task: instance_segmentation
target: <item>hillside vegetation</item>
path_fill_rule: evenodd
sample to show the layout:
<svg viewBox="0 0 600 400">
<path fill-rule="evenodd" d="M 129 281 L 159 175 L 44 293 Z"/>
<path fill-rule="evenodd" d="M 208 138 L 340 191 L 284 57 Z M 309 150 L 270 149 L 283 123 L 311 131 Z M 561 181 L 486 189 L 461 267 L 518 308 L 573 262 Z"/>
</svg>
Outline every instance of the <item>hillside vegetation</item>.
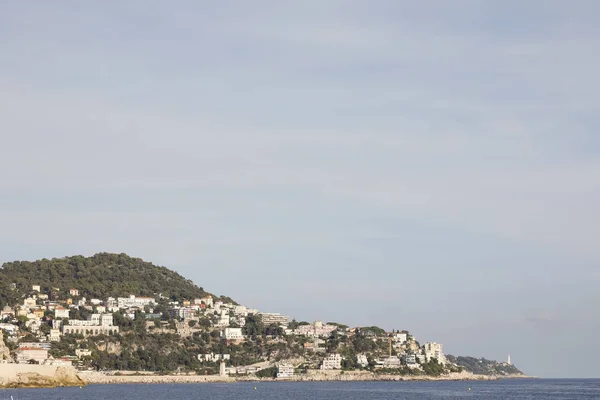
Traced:
<svg viewBox="0 0 600 400">
<path fill-rule="evenodd" d="M 510 365 L 504 362 L 500 363 L 496 361 L 483 358 L 479 358 L 460 356 L 456 357 L 451 355 L 446 355 L 448 361 L 454 363 L 468 371 L 475 374 L 488 375 L 494 375 L 498 376 L 505 375 L 522 375 L 523 373 L 513 365 Z"/>
<path fill-rule="evenodd" d="M 1 336 L 6 338 L 6 347 L 0 345 L 0 358 L 18 359 L 18 346 L 36 342 L 50 342 L 49 354 L 55 358 L 67 358 L 79 368 L 99 371 L 114 370 L 151 371 L 159 373 L 192 372 L 203 375 L 219 373 L 221 359 L 225 360 L 231 375 L 255 374 L 254 365 L 269 366 L 257 376 L 273 376 L 276 364 L 284 361 L 294 365 L 296 373 L 303 374 L 323 366 L 328 356 L 333 356 L 337 364 L 328 366 L 341 372 L 362 370 L 379 375 L 422 376 L 439 376 L 466 370 L 477 374 L 513 376 L 521 374 L 514 366 L 484 359 L 447 356 L 449 363 L 439 360 L 406 331 L 387 332 L 379 326 L 350 328 L 342 323 L 300 322 L 286 318 L 274 323 L 273 316 L 239 305 L 229 298 L 221 295 L 220 301 L 205 300 L 198 305 L 194 300 L 211 294 L 176 272 L 124 254 L 99 253 L 91 257 L 76 256 L 32 261 L 16 261 L 0 265 L 0 307 L 9 306 L 3 313 L 4 329 Z M 154 297 L 155 305 L 145 307 L 123 304 L 115 306 L 108 298 L 125 297 L 129 295 Z M 93 322 L 92 314 L 113 314 L 109 321 Z M 65 328 L 71 325 L 87 327 L 76 332 Z M 71 288 L 79 290 L 78 297 L 70 293 Z"/>
<path fill-rule="evenodd" d="M 33 284 L 41 285 L 43 291 L 53 292 L 53 288 L 59 288 L 56 296 L 67 293 L 70 288 L 76 288 L 83 297 L 104 299 L 111 297 L 125 296 L 129 294 L 154 296 L 160 293 L 165 297 L 175 300 L 199 298 L 209 294 L 190 280 L 167 268 L 154 265 L 139 258 L 134 258 L 124 254 L 99 253 L 91 257 L 75 256 L 62 258 L 44 259 L 31 262 L 19 261 L 4 263 L 0 268 L 0 306 L 18 304 L 22 295 L 30 292 Z"/>
</svg>

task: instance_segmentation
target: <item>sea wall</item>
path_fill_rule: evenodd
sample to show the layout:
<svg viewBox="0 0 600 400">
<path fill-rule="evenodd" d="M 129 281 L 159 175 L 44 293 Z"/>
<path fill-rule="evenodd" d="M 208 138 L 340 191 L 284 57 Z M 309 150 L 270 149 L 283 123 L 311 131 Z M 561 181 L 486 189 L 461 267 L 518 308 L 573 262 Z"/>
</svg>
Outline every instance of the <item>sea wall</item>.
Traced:
<svg viewBox="0 0 600 400">
<path fill-rule="evenodd" d="M 232 382 L 255 381 L 268 382 L 281 381 L 300 382 L 323 381 L 431 381 L 454 380 L 495 380 L 499 378 L 493 376 L 477 375 L 467 372 L 446 374 L 438 377 L 428 376 L 409 376 L 376 374 L 365 371 L 352 371 L 348 372 L 311 370 L 307 373 L 288 378 L 277 379 L 269 378 L 259 378 L 251 376 L 230 376 L 208 375 L 131 375 L 127 374 L 119 375 L 110 375 L 99 372 L 80 372 L 79 376 L 90 384 L 149 383 L 191 383 Z"/>
<path fill-rule="evenodd" d="M 100 372 L 82 371 L 78 375 L 89 384 L 115 384 L 126 383 L 130 384 L 137 383 L 198 383 L 221 382 L 236 382 L 236 378 L 227 376 L 211 375 L 132 375 L 128 374 L 118 375 L 112 375 L 104 374 Z"/>
<path fill-rule="evenodd" d="M 0 387 L 46 387 L 69 386 L 75 386 L 84 385 L 85 383 L 78 375 L 76 370 L 73 367 L 29 364 L 22 364 L 4 363 L 0 365 Z"/>
<path fill-rule="evenodd" d="M 295 375 L 297 376 L 276 380 L 301 381 L 446 381 L 469 380 L 497 380 L 498 378 L 493 376 L 477 375 L 464 371 L 460 373 L 451 373 L 439 376 L 415 375 L 376 374 L 368 371 L 347 371 L 343 372 L 337 371 L 331 371 L 309 370 L 307 374 Z"/>
</svg>

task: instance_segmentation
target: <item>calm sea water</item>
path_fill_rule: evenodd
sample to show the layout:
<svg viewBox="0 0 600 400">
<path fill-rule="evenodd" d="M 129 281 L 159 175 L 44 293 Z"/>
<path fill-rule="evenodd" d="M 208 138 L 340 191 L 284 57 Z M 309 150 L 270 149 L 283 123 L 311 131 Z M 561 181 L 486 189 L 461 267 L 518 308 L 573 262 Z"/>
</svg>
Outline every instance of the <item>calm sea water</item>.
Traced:
<svg viewBox="0 0 600 400">
<path fill-rule="evenodd" d="M 197 399 L 220 400 L 224 399 L 245 400 L 255 399 L 260 400 L 311 400 L 315 399 L 332 400 L 361 400 L 366 399 L 380 400 L 384 399 L 411 400 L 415 399 L 426 400 L 458 399 L 519 400 L 567 399 L 572 400 L 600 399 L 600 380 L 508 380 L 492 382 L 350 382 L 286 383 L 282 382 L 264 383 L 205 384 L 139 385 L 94 385 L 81 388 L 37 389 L 18 389 L 0 390 L 0 400 L 31 400 L 35 399 L 54 400 L 64 399 L 101 400 L 107 399 L 142 400 L 174 399 L 178 400 Z"/>
</svg>

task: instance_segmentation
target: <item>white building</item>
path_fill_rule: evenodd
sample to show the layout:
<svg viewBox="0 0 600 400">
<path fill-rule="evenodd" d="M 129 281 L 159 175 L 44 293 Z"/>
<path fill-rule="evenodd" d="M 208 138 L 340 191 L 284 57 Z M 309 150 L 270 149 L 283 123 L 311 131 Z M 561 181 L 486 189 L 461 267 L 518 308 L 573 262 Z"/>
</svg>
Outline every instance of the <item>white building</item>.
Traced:
<svg viewBox="0 0 600 400">
<path fill-rule="evenodd" d="M 385 358 L 382 363 L 384 368 L 400 368 L 401 366 L 401 362 L 399 357 L 395 356 L 390 356 L 386 358 Z"/>
<path fill-rule="evenodd" d="M 402 357 L 405 363 L 409 366 L 413 365 L 417 365 L 417 358 L 415 354 L 411 353 L 410 354 L 406 354 Z"/>
<path fill-rule="evenodd" d="M 207 307 L 213 307 L 214 304 L 213 299 L 211 296 L 207 296 L 202 298 L 201 298 L 199 303 L 198 304 L 204 303 L 206 306 Z"/>
<path fill-rule="evenodd" d="M 319 337 L 328 336 L 338 328 L 334 325 L 330 325 L 324 324 L 320 321 L 316 321 L 312 324 L 306 325 L 301 325 L 296 329 L 292 332 L 296 335 L 309 336 L 314 336 Z"/>
<path fill-rule="evenodd" d="M 106 301 L 106 307 L 109 308 L 118 308 L 118 303 L 116 299 L 112 297 L 108 297 Z"/>
<path fill-rule="evenodd" d="M 92 325 L 96 326 L 97 325 L 101 325 L 101 315 L 99 314 L 92 314 L 88 316 L 88 322 Z"/>
<path fill-rule="evenodd" d="M 272 325 L 270 324 L 286 325 L 288 324 L 290 320 L 288 316 L 282 316 L 281 314 L 277 313 L 262 313 L 262 312 L 258 314 L 260 315 L 265 326 Z"/>
<path fill-rule="evenodd" d="M 428 342 L 423 345 L 425 359 L 428 363 L 432 358 L 436 358 L 440 364 L 445 364 L 446 360 L 442 350 L 442 345 L 435 342 Z"/>
<path fill-rule="evenodd" d="M 394 342 L 398 344 L 402 344 L 408 341 L 408 333 L 404 332 L 397 332 L 392 335 Z"/>
<path fill-rule="evenodd" d="M 171 317 L 171 318 L 190 319 L 194 317 L 196 313 L 194 309 L 187 307 L 176 307 L 168 309 L 168 312 Z"/>
<path fill-rule="evenodd" d="M 221 310 L 221 313 L 217 322 L 216 325 L 221 327 L 225 327 L 229 326 L 230 322 L 230 317 L 228 313 L 228 310 Z"/>
<path fill-rule="evenodd" d="M 111 314 L 101 314 L 100 325 L 105 326 L 113 326 L 113 315 Z"/>
<path fill-rule="evenodd" d="M 113 314 L 91 314 L 87 320 L 69 320 L 69 325 L 62 326 L 63 334 L 81 334 L 85 336 L 92 335 L 96 335 L 105 334 L 103 335 L 115 334 L 119 332 L 119 327 L 113 325 Z"/>
<path fill-rule="evenodd" d="M 286 378 L 293 377 L 295 372 L 294 367 L 293 365 L 285 363 L 282 363 L 277 366 L 277 378 Z"/>
<path fill-rule="evenodd" d="M 51 329 L 50 332 L 48 339 L 51 342 L 56 342 L 60 341 L 60 338 L 61 334 L 59 329 Z"/>
<path fill-rule="evenodd" d="M 79 296 L 79 292 L 78 289 L 72 288 L 69 290 L 69 294 L 72 296 Z"/>
<path fill-rule="evenodd" d="M 55 317 L 56 318 L 69 318 L 69 310 L 63 307 L 58 307 L 54 309 Z"/>
<path fill-rule="evenodd" d="M 242 328 L 233 328 L 229 327 L 224 329 L 223 336 L 226 340 L 239 340 L 244 339 L 242 332 Z"/>
<path fill-rule="evenodd" d="M 368 366 L 368 360 L 366 354 L 358 354 L 357 357 L 357 362 L 360 366 L 364 367 Z"/>
<path fill-rule="evenodd" d="M 32 285 L 32 290 L 36 292 L 40 292 L 41 290 L 41 289 L 40 285 Z"/>
<path fill-rule="evenodd" d="M 95 324 L 92 321 L 88 320 L 71 319 L 68 321 L 68 325 L 71 326 L 91 326 Z"/>
<path fill-rule="evenodd" d="M 341 363 L 342 357 L 338 354 L 331 354 L 324 358 L 324 359 L 321 366 L 321 370 L 326 370 L 341 369 Z"/>
<path fill-rule="evenodd" d="M 56 359 L 51 356 L 49 356 L 49 358 L 45 360 L 42 364 L 44 365 L 59 366 L 72 366 L 72 362 L 70 359 L 66 358 L 58 358 Z"/>
<path fill-rule="evenodd" d="M 151 297 L 136 297 L 135 295 L 131 295 L 128 297 L 121 297 L 117 298 L 117 304 L 120 309 L 124 309 L 128 308 L 135 307 L 143 308 L 152 304 L 155 304 L 155 299 Z"/>
<path fill-rule="evenodd" d="M 215 362 L 223 360 L 223 361 L 228 360 L 230 360 L 230 354 L 220 354 L 210 353 L 208 354 L 198 354 L 197 358 L 198 358 L 199 361 L 202 361 Z"/>
<path fill-rule="evenodd" d="M 87 356 L 91 356 L 92 352 L 91 350 L 87 349 L 77 349 L 76 348 L 75 353 L 78 358 L 86 357 Z"/>
<path fill-rule="evenodd" d="M 35 307 L 37 302 L 35 297 L 29 297 L 24 300 L 23 305 L 28 308 L 33 308 Z"/>
<path fill-rule="evenodd" d="M 96 326 L 85 325 L 87 326 L 75 325 L 64 325 L 62 328 L 63 334 L 80 334 L 84 336 L 110 335 L 119 333 L 119 326 L 104 326 L 100 325 Z"/>
<path fill-rule="evenodd" d="M 16 357 L 16 363 L 28 363 L 31 359 L 40 364 L 44 362 L 48 357 L 48 350 L 38 347 L 20 347 L 15 351 Z"/>
<path fill-rule="evenodd" d="M 0 319 L 12 318 L 15 314 L 15 312 L 11 307 L 7 306 L 5 306 L 0 313 Z"/>
<path fill-rule="evenodd" d="M 248 308 L 242 305 L 237 305 L 233 307 L 233 311 L 234 315 L 239 316 L 244 316 L 244 317 L 248 315 Z"/>
<path fill-rule="evenodd" d="M 91 304 L 96 306 L 102 304 L 102 300 L 94 298 L 90 300 L 90 302 Z"/>
</svg>

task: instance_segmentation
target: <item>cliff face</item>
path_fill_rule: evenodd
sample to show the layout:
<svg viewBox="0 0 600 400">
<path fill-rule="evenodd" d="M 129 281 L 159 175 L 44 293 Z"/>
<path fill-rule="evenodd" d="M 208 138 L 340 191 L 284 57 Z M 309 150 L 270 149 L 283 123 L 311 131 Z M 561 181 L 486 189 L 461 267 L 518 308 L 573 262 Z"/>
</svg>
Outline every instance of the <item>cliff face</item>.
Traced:
<svg viewBox="0 0 600 400">
<path fill-rule="evenodd" d="M 0 364 L 0 387 L 8 388 L 27 387 L 35 388 L 48 387 L 71 386 L 81 386 L 87 384 L 77 375 L 77 371 L 72 367 L 60 366 L 61 367 L 41 365 L 17 364 Z"/>
</svg>

